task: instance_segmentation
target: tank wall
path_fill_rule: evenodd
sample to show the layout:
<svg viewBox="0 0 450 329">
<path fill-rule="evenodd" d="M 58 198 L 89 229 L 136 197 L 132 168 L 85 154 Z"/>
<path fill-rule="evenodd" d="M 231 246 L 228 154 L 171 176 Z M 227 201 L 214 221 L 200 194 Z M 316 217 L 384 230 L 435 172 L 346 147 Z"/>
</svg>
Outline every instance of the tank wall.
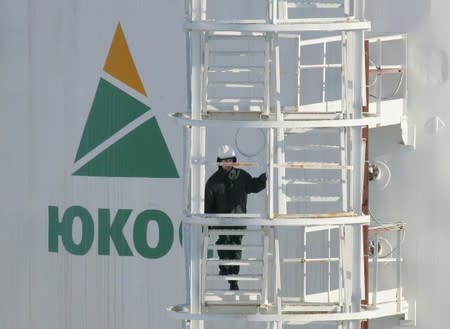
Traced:
<svg viewBox="0 0 450 329">
<path fill-rule="evenodd" d="M 183 130 L 167 117 L 168 113 L 186 109 L 185 46 L 183 27 L 183 1 L 158 2 L 142 1 L 51 1 L 5 0 L 0 5 L 0 145 L 3 165 L 0 174 L 0 214 L 3 227 L 0 233 L 0 257 L 2 264 L 0 275 L 0 327 L 41 329 L 74 328 L 175 328 L 181 325 L 164 310 L 170 305 L 184 301 L 184 260 L 178 234 L 183 205 L 182 189 L 184 142 Z M 372 33 L 408 33 L 408 116 L 417 128 L 417 147 L 415 151 L 400 145 L 400 131 L 398 127 L 379 128 L 371 131 L 370 158 L 386 162 L 393 173 L 390 183 L 383 191 L 371 186 L 370 208 L 373 216 L 381 221 L 401 220 L 407 222 L 407 233 L 403 244 L 404 258 L 404 292 L 412 308 L 416 302 L 418 329 L 432 329 L 449 322 L 448 303 L 444 292 L 450 268 L 446 255 L 449 244 L 446 233 L 450 229 L 447 218 L 450 173 L 447 164 L 446 142 L 450 138 L 448 128 L 433 132 L 433 120 L 438 117 L 448 124 L 448 53 L 450 44 L 446 39 L 448 5 L 446 1 L 382 1 L 366 3 L 366 16 L 372 23 Z M 77 158 L 84 131 L 93 109 L 102 79 L 112 84 L 118 95 L 124 92 L 148 108 L 140 124 L 150 132 L 131 125 L 115 139 L 112 133 L 104 137 L 105 154 L 99 149 L 90 149 L 101 161 L 85 175 L 74 175 L 82 166 Z M 119 23 L 122 29 L 146 95 L 116 78 L 121 73 L 105 68 Z M 157 172 L 115 172 L 123 167 L 124 154 L 138 154 L 155 135 L 162 137 L 170 155 L 155 152 L 152 163 L 170 166 L 172 159 L 175 169 L 165 175 Z M 265 153 L 259 151 L 265 135 L 260 132 L 248 146 L 248 132 L 226 131 L 221 135 L 215 131 L 208 143 L 208 153 L 214 161 L 216 147 L 225 142 L 242 149 L 238 156 L 245 161 L 265 162 Z M 264 207 L 264 194 L 260 194 L 249 199 L 249 211 L 257 212 Z M 114 123 L 112 113 L 106 110 L 104 118 L 93 131 L 102 131 Z M 294 248 L 301 244 L 301 239 L 288 235 L 288 245 Z M 250 12 L 258 3 L 252 2 L 240 9 Z M 88 145 L 95 145 L 95 134 L 84 139 Z M 254 176 L 264 171 L 264 166 L 249 170 Z M 382 329 L 387 326 L 384 320 L 373 324 Z M 84 160 L 94 163 L 95 157 Z M 215 168 L 207 168 L 209 175 Z"/>
</svg>

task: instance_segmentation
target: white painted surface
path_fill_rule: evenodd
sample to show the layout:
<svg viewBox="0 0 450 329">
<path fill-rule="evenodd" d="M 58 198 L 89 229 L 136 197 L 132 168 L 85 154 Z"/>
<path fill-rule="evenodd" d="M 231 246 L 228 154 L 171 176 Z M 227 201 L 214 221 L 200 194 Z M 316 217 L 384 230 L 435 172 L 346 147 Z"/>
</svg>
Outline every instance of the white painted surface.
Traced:
<svg viewBox="0 0 450 329">
<path fill-rule="evenodd" d="M 121 22 L 137 67 L 149 96 L 147 102 L 157 118 L 180 174 L 183 170 L 183 135 L 178 126 L 167 118 L 168 113 L 184 110 L 186 96 L 183 21 L 183 0 L 172 0 L 163 2 L 131 1 L 5 0 L 0 4 L 0 149 L 2 155 L 0 199 L 0 218 L 3 226 L 0 232 L 0 328 L 35 329 L 178 328 L 179 322 L 171 318 L 164 308 L 184 300 L 184 263 L 177 235 L 182 206 L 181 179 L 103 179 L 71 176 L 74 158 L 117 23 Z M 386 127 L 371 131 L 371 159 L 386 161 L 392 172 L 391 184 L 382 191 L 372 189 L 370 208 L 377 220 L 404 220 L 407 224 L 407 233 L 403 247 L 405 294 L 411 306 L 417 301 L 417 329 L 443 328 L 450 322 L 449 303 L 446 294 L 450 270 L 448 233 L 450 229 L 449 213 L 450 177 L 448 148 L 449 132 L 446 126 L 436 134 L 427 134 L 425 124 L 436 116 L 449 123 L 448 72 L 448 2 L 443 0 L 397 0 L 367 1 L 365 14 L 372 23 L 372 33 L 409 33 L 408 114 L 417 127 L 417 151 L 399 146 L 400 132 L 397 127 Z M 74 256 L 61 249 L 58 254 L 48 252 L 48 205 L 57 205 L 61 209 L 80 204 L 94 214 L 98 208 L 131 208 L 135 214 L 145 209 L 162 209 L 172 218 L 175 232 L 174 243 L 169 253 L 161 259 L 149 260 L 138 255 L 127 257 L 96 255 L 96 241 L 86 256 Z M 215 133 L 208 146 L 211 153 L 225 140 L 233 143 L 236 131 L 224 129 Z M 261 207 L 263 195 L 249 200 L 249 213 Z M 297 236 L 286 234 L 286 245 L 294 246 L 300 242 Z M 257 154 L 241 160 L 264 161 L 263 155 Z M 373 328 L 386 328 L 388 321 L 376 321 Z M 252 2 L 239 8 L 248 12 L 258 4 Z M 130 238 L 132 229 L 130 221 L 123 232 Z M 255 176 L 265 168 L 250 169 Z M 215 169 L 207 168 L 207 176 Z M 216 322 L 208 328 L 220 327 Z M 250 155 L 248 144 L 243 146 Z"/>
</svg>

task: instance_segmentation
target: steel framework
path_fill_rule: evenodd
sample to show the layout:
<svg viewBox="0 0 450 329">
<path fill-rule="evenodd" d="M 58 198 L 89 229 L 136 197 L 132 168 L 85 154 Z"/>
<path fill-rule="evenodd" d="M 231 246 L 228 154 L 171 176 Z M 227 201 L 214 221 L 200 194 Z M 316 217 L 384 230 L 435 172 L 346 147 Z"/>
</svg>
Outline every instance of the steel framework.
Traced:
<svg viewBox="0 0 450 329">
<path fill-rule="evenodd" d="M 362 127 L 383 125 L 380 96 L 375 113 L 363 113 L 362 108 L 368 102 L 365 93 L 364 32 L 370 28 L 370 23 L 364 20 L 364 0 L 262 0 L 262 17 L 222 17 L 209 6 L 211 0 L 186 0 L 186 29 L 188 81 L 188 112 L 170 115 L 187 128 L 185 184 L 186 204 L 184 223 L 184 238 L 188 283 L 186 303 L 171 307 L 170 311 L 192 329 L 203 329 L 209 320 L 240 319 L 262 323 L 280 329 L 283 325 L 335 323 L 338 328 L 359 328 L 362 320 L 395 315 L 404 316 L 408 308 L 401 295 L 400 276 L 397 281 L 395 308 L 380 307 L 377 292 L 377 252 L 373 256 L 375 278 L 372 294 L 372 304 L 360 306 L 364 291 L 362 270 L 363 266 L 362 226 L 369 224 L 370 218 L 362 213 L 362 190 L 365 143 L 362 137 Z M 240 214 L 203 214 L 205 168 L 211 155 L 206 154 L 206 142 L 210 128 L 225 127 L 265 129 L 266 133 L 267 184 L 266 209 L 260 213 Z M 294 257 L 287 257 L 281 247 L 283 230 L 294 231 L 302 242 Z M 290 266 L 302 275 L 291 279 L 300 283 L 297 296 L 286 296 L 282 288 L 282 278 L 291 273 Z M 237 234 L 245 236 L 242 246 L 216 246 L 212 240 L 219 234 Z M 248 273 L 235 276 L 222 276 L 212 273 L 218 265 L 237 265 L 249 268 Z M 242 250 L 246 256 L 241 260 L 227 261 L 211 257 L 210 252 L 226 249 Z M 326 284 L 320 293 L 311 293 L 311 273 L 324 272 Z M 319 94 L 314 100 L 307 92 L 309 71 L 320 77 Z M 241 291 L 227 291 L 221 284 L 227 280 L 238 280 L 246 284 Z M 247 225 L 247 230 L 236 233 L 226 229 L 210 231 L 210 226 Z M 310 250 L 317 241 L 318 233 L 327 253 L 320 256 L 311 255 Z M 280 53 L 289 50 L 295 66 L 286 65 Z M 377 72 L 388 69 L 380 62 L 370 70 Z M 313 63 L 303 61 L 303 52 L 318 60 Z M 330 76 L 335 76 L 334 97 L 330 91 Z M 399 246 L 396 261 L 401 262 Z M 398 72 L 402 67 L 388 67 Z M 376 244 L 379 231 L 374 230 Z M 320 270 L 310 271 L 316 264 Z M 240 162 L 240 166 L 253 165 Z M 305 12 L 316 14 L 305 16 Z"/>
</svg>

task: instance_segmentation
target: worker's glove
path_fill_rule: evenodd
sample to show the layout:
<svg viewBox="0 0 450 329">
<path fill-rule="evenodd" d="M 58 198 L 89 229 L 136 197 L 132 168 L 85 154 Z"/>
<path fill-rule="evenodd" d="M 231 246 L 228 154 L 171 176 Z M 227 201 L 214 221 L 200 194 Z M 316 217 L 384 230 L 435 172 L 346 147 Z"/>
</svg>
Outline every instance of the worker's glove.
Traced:
<svg viewBox="0 0 450 329">
<path fill-rule="evenodd" d="M 264 183 L 267 179 L 266 173 L 264 173 L 262 174 L 257 178 L 261 181 L 264 181 Z"/>
</svg>

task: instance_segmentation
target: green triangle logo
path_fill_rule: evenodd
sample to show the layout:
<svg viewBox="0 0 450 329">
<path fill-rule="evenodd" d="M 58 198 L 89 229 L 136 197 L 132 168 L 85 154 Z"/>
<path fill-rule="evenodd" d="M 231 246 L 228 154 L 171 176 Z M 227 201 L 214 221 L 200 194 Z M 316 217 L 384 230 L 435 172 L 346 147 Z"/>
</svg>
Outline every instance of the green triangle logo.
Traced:
<svg viewBox="0 0 450 329">
<path fill-rule="evenodd" d="M 148 106 L 140 102 L 105 80 L 100 79 L 88 119 L 83 132 L 82 137 L 75 160 L 77 161 L 95 148 L 141 115 L 150 110 Z"/>
<path fill-rule="evenodd" d="M 134 129 L 131 124 L 150 111 L 150 107 L 146 105 L 101 77 L 97 89 L 75 158 L 75 165 L 86 157 L 90 159 L 72 174 L 78 176 L 119 177 L 174 178 L 179 178 L 178 172 L 159 126 L 155 117 L 150 117 Z M 121 65 L 121 61 L 114 61 L 113 65 Z M 131 126 L 134 130 L 128 131 Z M 102 145 L 107 145 L 105 149 Z"/>
<path fill-rule="evenodd" d="M 140 177 L 169 178 L 178 177 L 177 170 L 173 162 L 156 119 L 153 117 L 123 137 L 121 139 L 99 154 L 75 172 L 74 175 L 87 176 L 118 177 Z"/>
</svg>

